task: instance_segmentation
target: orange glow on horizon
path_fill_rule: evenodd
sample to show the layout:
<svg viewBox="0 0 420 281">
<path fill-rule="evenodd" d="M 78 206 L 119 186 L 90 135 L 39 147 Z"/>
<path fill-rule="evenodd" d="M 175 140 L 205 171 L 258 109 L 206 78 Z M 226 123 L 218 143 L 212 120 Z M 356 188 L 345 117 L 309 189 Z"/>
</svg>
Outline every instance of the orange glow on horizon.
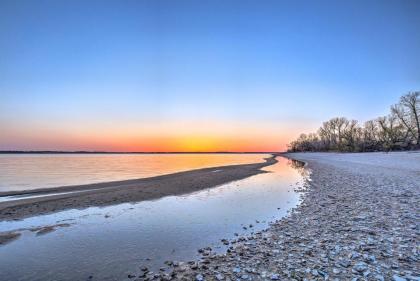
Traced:
<svg viewBox="0 0 420 281">
<path fill-rule="evenodd" d="M 46 126 L 24 130 L 7 131 L 5 135 L 5 143 L 13 144 L 13 149 L 20 150 L 48 150 L 81 151 L 158 152 L 268 152 L 283 151 L 287 148 L 287 144 L 300 132 L 301 128 L 291 127 L 278 128 L 269 124 L 243 124 L 199 123 L 179 123 L 158 123 L 139 126 L 131 124 L 111 128 L 106 126 L 72 127 L 63 126 L 58 128 L 51 128 Z"/>
<path fill-rule="evenodd" d="M 280 143 L 276 139 L 270 140 L 262 138 L 239 138 L 207 137 L 193 137 L 163 137 L 141 138 L 109 138 L 103 137 L 97 138 L 68 138 L 64 139 L 58 138 L 40 138 L 32 142 L 30 147 L 23 147 L 23 150 L 39 150 L 92 151 L 101 151 L 138 152 L 268 152 L 281 151 L 286 148 L 286 142 Z"/>
</svg>

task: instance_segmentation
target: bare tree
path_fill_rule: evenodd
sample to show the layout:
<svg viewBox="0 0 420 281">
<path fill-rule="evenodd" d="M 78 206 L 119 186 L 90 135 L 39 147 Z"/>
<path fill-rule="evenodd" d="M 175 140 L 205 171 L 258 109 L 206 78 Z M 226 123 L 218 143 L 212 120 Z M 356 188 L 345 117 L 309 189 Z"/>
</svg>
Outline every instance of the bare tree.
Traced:
<svg viewBox="0 0 420 281">
<path fill-rule="evenodd" d="M 407 111 L 408 113 L 408 125 L 411 129 L 412 134 L 415 140 L 415 143 L 418 147 L 420 144 L 420 125 L 419 121 L 420 105 L 420 92 L 411 92 L 406 95 L 402 96 L 400 100 L 400 107 L 406 109 L 402 112 Z"/>
<path fill-rule="evenodd" d="M 383 117 L 378 118 L 377 120 L 380 129 L 379 134 L 379 138 L 382 144 L 384 150 L 387 151 L 397 149 L 402 146 L 402 139 L 401 135 L 402 127 L 397 121 L 398 121 L 397 117 L 393 114 Z"/>
<path fill-rule="evenodd" d="M 340 151 L 359 151 L 360 133 L 360 127 L 358 126 L 358 122 L 355 120 L 348 121 L 350 120 L 345 119 L 343 125 L 344 123 L 344 126 L 341 133 L 342 139 L 341 144 Z"/>
<path fill-rule="evenodd" d="M 411 92 L 401 97 L 399 103 L 391 107 L 391 113 L 387 116 L 365 122 L 364 126 L 360 126 L 356 120 L 349 120 L 344 117 L 333 118 L 323 123 L 316 133 L 308 134 L 303 134 L 289 145 L 289 151 L 345 151 L 352 152 L 359 151 L 398 150 L 405 149 L 420 148 L 420 125 L 419 121 L 420 105 L 420 92 Z"/>
<path fill-rule="evenodd" d="M 378 138 L 378 125 L 376 121 L 374 120 L 370 120 L 366 122 L 365 123 L 363 128 L 362 137 L 362 151 L 374 151 L 379 150 L 381 149 Z"/>
</svg>

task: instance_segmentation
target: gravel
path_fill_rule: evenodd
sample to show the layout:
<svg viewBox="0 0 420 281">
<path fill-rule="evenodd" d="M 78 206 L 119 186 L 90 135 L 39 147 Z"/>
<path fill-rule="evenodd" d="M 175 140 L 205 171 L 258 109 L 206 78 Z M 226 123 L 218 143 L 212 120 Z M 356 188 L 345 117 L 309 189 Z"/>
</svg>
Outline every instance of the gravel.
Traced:
<svg viewBox="0 0 420 281">
<path fill-rule="evenodd" d="M 397 281 L 420 280 L 420 223 L 420 153 L 407 153 L 375 153 L 353 154 L 318 153 L 288 154 L 287 157 L 306 162 L 305 171 L 311 174 L 302 193 L 302 203 L 283 219 L 275 222 L 267 229 L 246 237 L 237 237 L 229 242 L 229 251 L 224 254 L 215 254 L 210 251 L 202 252 L 202 260 L 193 262 L 175 262 L 171 272 L 158 274 L 147 274 L 137 280 L 356 280 L 393 280 Z"/>
</svg>

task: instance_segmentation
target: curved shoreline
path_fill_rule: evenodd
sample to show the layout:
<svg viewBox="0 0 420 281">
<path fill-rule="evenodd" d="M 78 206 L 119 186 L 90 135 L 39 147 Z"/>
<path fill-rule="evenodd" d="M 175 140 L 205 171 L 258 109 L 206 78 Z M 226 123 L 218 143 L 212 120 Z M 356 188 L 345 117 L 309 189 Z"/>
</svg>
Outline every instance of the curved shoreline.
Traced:
<svg viewBox="0 0 420 281">
<path fill-rule="evenodd" d="M 34 197 L 9 201 L 0 202 L 0 220 L 12 220 L 17 219 L 71 209 L 80 209 L 95 206 L 104 206 L 129 202 L 137 202 L 155 199 L 171 195 L 181 195 L 227 183 L 233 181 L 242 179 L 264 172 L 261 168 L 277 163 L 276 159 L 277 155 L 273 153 L 272 157 L 264 158 L 265 162 L 249 164 L 230 165 L 199 169 L 146 178 L 72 186 L 33 190 L 27 191 L 7 192 L 0 193 L 0 196 L 27 195 L 49 195 L 47 196 Z"/>
<path fill-rule="evenodd" d="M 379 280 L 410 281 L 419 280 L 420 276 L 419 266 L 420 254 L 418 250 L 418 213 L 420 204 L 419 163 L 420 156 L 401 153 L 390 155 L 377 153 L 367 154 L 289 153 L 281 156 L 306 163 L 304 169 L 312 173 L 302 196 L 302 201 L 288 216 L 271 224 L 268 229 L 226 242 L 230 246 L 226 253 L 218 254 L 210 250 L 203 253 L 200 260 L 185 262 L 172 262 L 172 272 L 157 274 L 163 280 L 252 280 Z M 153 272 L 145 271 L 138 274 L 138 280 L 152 280 Z"/>
</svg>

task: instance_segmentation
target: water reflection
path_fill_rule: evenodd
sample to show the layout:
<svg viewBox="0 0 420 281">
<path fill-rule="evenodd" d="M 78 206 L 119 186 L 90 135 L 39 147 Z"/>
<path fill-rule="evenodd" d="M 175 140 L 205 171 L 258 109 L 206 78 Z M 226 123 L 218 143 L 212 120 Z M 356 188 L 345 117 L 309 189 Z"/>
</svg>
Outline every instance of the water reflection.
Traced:
<svg viewBox="0 0 420 281">
<path fill-rule="evenodd" d="M 293 168 L 297 169 L 302 170 L 305 165 L 305 163 L 301 161 L 293 159 L 289 159 L 289 163 Z"/>
<path fill-rule="evenodd" d="M 263 158 L 270 157 L 266 154 L 63 154 L 6 154 L 0 156 L 0 191 L 11 191 L 84 184 L 141 178 L 207 167 L 213 167 L 227 165 L 263 162 Z"/>
<path fill-rule="evenodd" d="M 220 251 L 224 250 L 220 238 L 233 239 L 235 233 L 246 234 L 266 228 L 270 222 L 285 216 L 288 210 L 297 205 L 300 196 L 292 190 L 297 186 L 303 186 L 304 178 L 289 160 L 280 157 L 277 164 L 265 168 L 269 173 L 262 174 L 214 188 L 187 195 L 166 197 L 155 201 L 149 201 L 132 204 L 123 204 L 101 208 L 90 208 L 83 210 L 70 210 L 48 215 L 30 218 L 20 221 L 0 222 L 0 231 L 5 231 L 66 223 L 71 226 L 38 236 L 33 232 L 26 230 L 22 231 L 22 237 L 10 243 L 0 247 L 0 280 L 85 280 L 91 276 L 93 280 L 123 280 L 129 274 L 136 274 L 140 265 L 147 265 L 156 270 L 162 266 L 166 260 L 189 260 L 197 258 L 197 249 L 208 246 Z M 253 228 L 242 229 L 252 223 Z"/>
<path fill-rule="evenodd" d="M 310 173 L 311 172 L 307 169 L 305 169 L 305 162 L 293 159 L 289 159 L 289 160 L 288 164 L 293 168 L 299 172 L 303 177 L 308 178 Z"/>
</svg>

